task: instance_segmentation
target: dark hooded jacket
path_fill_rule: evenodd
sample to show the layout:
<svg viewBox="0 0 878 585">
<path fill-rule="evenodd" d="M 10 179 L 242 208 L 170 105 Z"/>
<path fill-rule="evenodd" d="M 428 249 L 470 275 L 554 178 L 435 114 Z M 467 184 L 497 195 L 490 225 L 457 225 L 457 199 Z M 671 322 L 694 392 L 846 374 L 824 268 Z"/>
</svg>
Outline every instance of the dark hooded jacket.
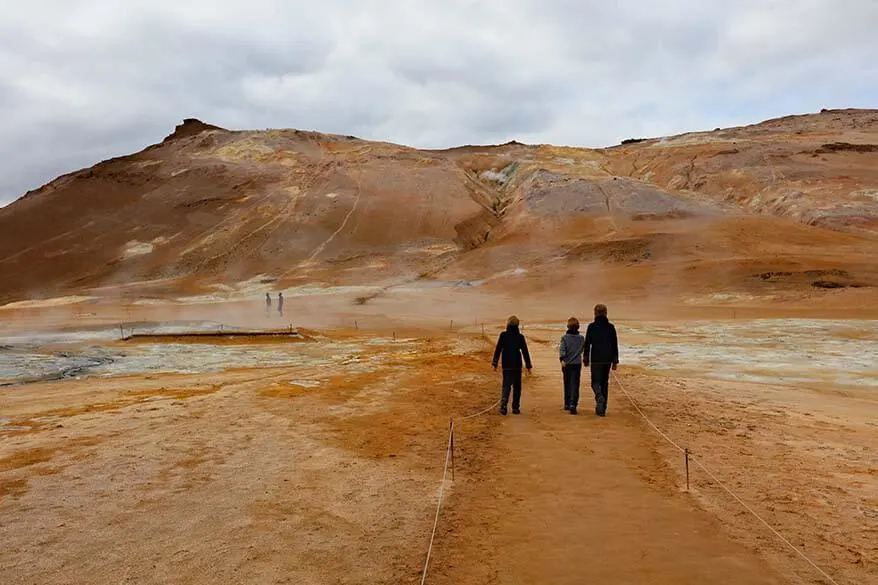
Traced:
<svg viewBox="0 0 878 585">
<path fill-rule="evenodd" d="M 526 341 L 524 335 L 520 333 L 518 326 L 508 325 L 506 331 L 502 332 L 498 339 L 492 362 L 494 368 L 500 363 L 502 355 L 502 369 L 507 370 L 522 369 L 523 363 L 527 369 L 531 369 L 532 365 Z"/>
<path fill-rule="evenodd" d="M 609 322 L 605 315 L 595 317 L 594 321 L 589 324 L 586 332 L 584 353 L 586 366 L 590 363 L 595 365 L 618 364 L 619 356 L 617 333 L 613 324 Z"/>
</svg>

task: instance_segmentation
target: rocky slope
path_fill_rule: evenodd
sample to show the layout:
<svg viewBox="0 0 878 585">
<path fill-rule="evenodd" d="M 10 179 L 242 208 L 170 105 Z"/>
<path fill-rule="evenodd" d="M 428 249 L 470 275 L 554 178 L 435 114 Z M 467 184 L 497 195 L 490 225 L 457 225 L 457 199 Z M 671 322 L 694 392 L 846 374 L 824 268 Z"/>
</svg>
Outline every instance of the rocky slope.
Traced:
<svg viewBox="0 0 878 585">
<path fill-rule="evenodd" d="M 188 119 L 160 144 L 59 178 L 0 210 L 0 299 L 6 301 L 83 292 L 163 297 L 237 286 L 247 281 L 277 288 L 306 283 L 395 285 L 426 280 L 465 280 L 500 289 L 513 285 L 528 293 L 588 284 L 603 291 L 647 295 L 744 290 L 870 287 L 878 282 L 873 260 L 878 245 L 878 110 L 841 110 L 774 120 L 754 126 L 632 142 L 603 150 L 518 144 L 430 151 L 296 130 L 231 131 Z"/>
<path fill-rule="evenodd" d="M 611 150 L 614 171 L 654 183 L 666 189 L 696 191 L 723 201 L 732 202 L 751 212 L 788 217 L 807 224 L 835 228 L 858 228 L 875 231 L 878 225 L 878 110 L 834 110 L 815 115 L 791 116 L 748 127 L 688 134 L 668 139 L 651 140 Z"/>
</svg>

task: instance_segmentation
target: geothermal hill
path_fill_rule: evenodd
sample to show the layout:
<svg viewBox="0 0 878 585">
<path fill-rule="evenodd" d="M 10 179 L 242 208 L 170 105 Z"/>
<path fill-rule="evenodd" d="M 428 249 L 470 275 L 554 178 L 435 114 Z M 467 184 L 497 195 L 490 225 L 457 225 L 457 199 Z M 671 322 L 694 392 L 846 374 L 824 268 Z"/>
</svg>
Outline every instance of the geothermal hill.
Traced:
<svg viewBox="0 0 878 585">
<path fill-rule="evenodd" d="M 729 293 L 786 295 L 803 294 L 850 294 L 870 302 L 878 274 L 878 110 L 837 110 L 778 119 L 752 126 L 655 139 L 632 139 L 617 147 L 599 150 L 513 143 L 432 151 L 297 130 L 230 131 L 188 118 L 160 144 L 61 177 L 0 210 L 0 302 L 125 287 L 136 294 L 161 297 L 207 291 L 247 281 L 287 287 L 305 283 L 395 285 L 420 281 L 453 281 L 524 294 L 587 288 L 606 295 L 642 297 Z"/>
</svg>

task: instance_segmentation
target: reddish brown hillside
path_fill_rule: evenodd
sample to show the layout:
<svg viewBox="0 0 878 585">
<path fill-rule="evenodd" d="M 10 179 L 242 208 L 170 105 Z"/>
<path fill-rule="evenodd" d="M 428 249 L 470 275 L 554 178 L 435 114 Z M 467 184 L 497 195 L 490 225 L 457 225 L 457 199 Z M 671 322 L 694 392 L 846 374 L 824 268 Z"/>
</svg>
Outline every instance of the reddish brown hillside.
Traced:
<svg viewBox="0 0 878 585">
<path fill-rule="evenodd" d="M 430 151 L 294 130 L 229 131 L 189 118 L 160 144 L 59 178 L 0 211 L 0 298 L 8 301 L 131 284 L 145 294 L 174 295 L 254 279 L 283 286 L 305 283 L 394 285 L 421 279 L 464 279 L 504 290 L 539 291 L 579 286 L 584 277 L 596 289 L 646 295 L 708 295 L 717 291 L 763 294 L 770 290 L 815 290 L 824 285 L 867 289 L 878 283 L 873 261 L 878 245 L 878 111 L 846 110 L 772 120 L 755 126 L 647 140 L 604 150 L 512 144 Z M 598 270 L 612 279 L 588 278 Z"/>
</svg>

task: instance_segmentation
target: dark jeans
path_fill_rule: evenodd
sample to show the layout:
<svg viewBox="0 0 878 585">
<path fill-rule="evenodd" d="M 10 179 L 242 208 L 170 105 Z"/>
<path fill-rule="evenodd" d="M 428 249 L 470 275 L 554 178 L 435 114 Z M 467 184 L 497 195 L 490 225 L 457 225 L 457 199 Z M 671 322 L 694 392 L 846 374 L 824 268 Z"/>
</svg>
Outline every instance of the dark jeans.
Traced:
<svg viewBox="0 0 878 585">
<path fill-rule="evenodd" d="M 565 364 L 563 368 L 564 394 L 564 403 L 565 407 L 569 407 L 576 408 L 578 404 L 580 393 L 580 389 L 582 364 Z"/>
<path fill-rule="evenodd" d="M 591 384 L 595 397 L 597 414 L 605 414 L 607 408 L 609 379 L 611 368 L 611 364 L 591 364 Z"/>
<path fill-rule="evenodd" d="M 514 411 L 520 408 L 520 403 L 522 387 L 522 369 L 503 369 L 502 393 L 501 400 L 501 407 L 505 409 L 508 403 L 511 389 L 512 392 L 512 407 Z"/>
</svg>

